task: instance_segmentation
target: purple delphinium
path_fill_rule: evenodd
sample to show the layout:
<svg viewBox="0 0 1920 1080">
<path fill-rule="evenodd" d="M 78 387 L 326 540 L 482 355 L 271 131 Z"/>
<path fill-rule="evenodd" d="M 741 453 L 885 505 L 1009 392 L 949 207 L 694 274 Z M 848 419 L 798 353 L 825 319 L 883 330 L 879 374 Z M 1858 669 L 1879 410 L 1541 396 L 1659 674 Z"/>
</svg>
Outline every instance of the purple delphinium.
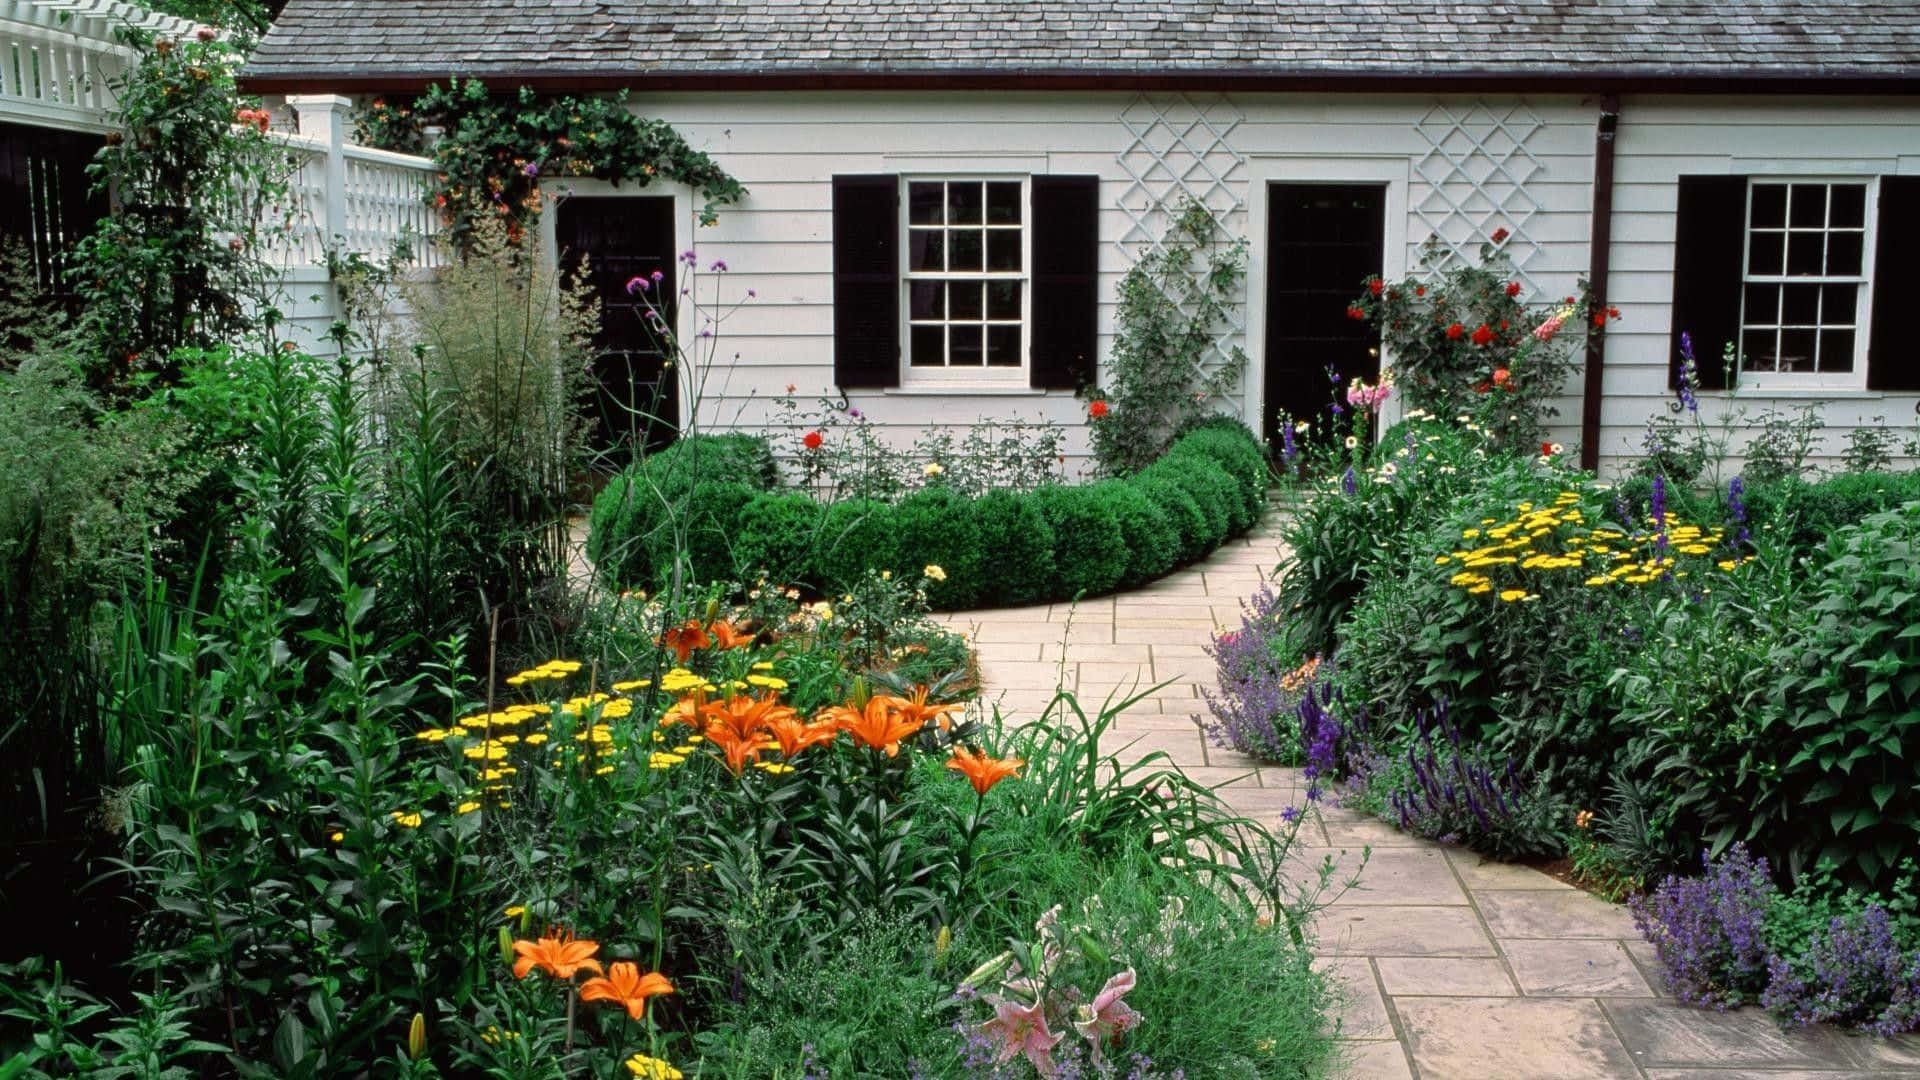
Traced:
<svg viewBox="0 0 1920 1080">
<path fill-rule="evenodd" d="M 1691 1005 L 1721 1009 L 1757 1000 L 1766 988 L 1772 955 L 1763 935 L 1766 911 L 1776 890 L 1768 874 L 1765 860 L 1748 855 L 1744 845 L 1736 843 L 1718 863 L 1703 854 L 1704 876 L 1699 878 L 1667 877 L 1649 897 L 1636 897 L 1629 903 L 1637 929 L 1655 947 L 1669 990 L 1680 1000 Z"/>
<path fill-rule="evenodd" d="M 1654 554 L 1656 561 L 1666 558 L 1668 547 L 1667 514 L 1667 496 L 1664 475 L 1656 473 L 1652 479 L 1652 485 L 1650 497 L 1650 512 L 1656 532 L 1654 540 Z"/>
<path fill-rule="evenodd" d="M 1744 496 L 1745 488 L 1743 476 L 1737 474 L 1729 481 L 1728 492 L 1728 515 L 1731 522 L 1738 527 L 1733 544 L 1736 552 L 1744 550 L 1751 538 L 1747 509 L 1744 504 Z"/>
<path fill-rule="evenodd" d="M 1887 910 L 1872 903 L 1859 913 L 1833 918 L 1826 931 L 1813 941 L 1798 965 L 1776 955 L 1769 960 L 1770 982 L 1761 1000 L 1780 1020 L 1803 1024 L 1827 1022 L 1846 1024 L 1884 1037 L 1920 1029 L 1920 952 L 1909 954 L 1900 946 Z"/>
<path fill-rule="evenodd" d="M 1342 479 L 1342 489 L 1345 495 L 1351 496 L 1357 494 L 1357 480 L 1354 468 L 1350 465 L 1345 472 Z"/>
<path fill-rule="evenodd" d="M 1682 332 L 1680 350 L 1682 358 L 1677 382 L 1679 400 L 1688 413 L 1698 414 L 1698 402 L 1695 390 L 1698 381 L 1697 366 L 1690 333 Z"/>
<path fill-rule="evenodd" d="M 1294 438 L 1293 428 L 1291 424 L 1282 422 L 1281 426 L 1282 444 L 1282 459 L 1287 468 L 1291 471 L 1298 457 L 1298 448 Z"/>
</svg>

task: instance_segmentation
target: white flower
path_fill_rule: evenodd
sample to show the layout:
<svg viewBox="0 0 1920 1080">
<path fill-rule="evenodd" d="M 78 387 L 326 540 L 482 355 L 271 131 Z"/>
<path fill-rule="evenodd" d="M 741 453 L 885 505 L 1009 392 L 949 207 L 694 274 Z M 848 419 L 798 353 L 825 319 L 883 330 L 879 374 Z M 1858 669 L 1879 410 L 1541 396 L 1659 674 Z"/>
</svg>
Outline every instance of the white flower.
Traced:
<svg viewBox="0 0 1920 1080">
<path fill-rule="evenodd" d="M 1357 447 L 1358 441 L 1356 437 L 1351 435 L 1345 438 L 1345 446 L 1349 449 L 1353 449 Z"/>
<path fill-rule="evenodd" d="M 1383 464 L 1379 471 L 1379 476 L 1383 479 L 1391 478 L 1397 471 L 1397 466 L 1392 462 L 1388 462 Z"/>
<path fill-rule="evenodd" d="M 1561 455 L 1564 451 L 1564 446 L 1557 442 L 1550 444 L 1550 453 L 1553 455 Z"/>
<path fill-rule="evenodd" d="M 943 467 L 936 462 L 929 462 L 923 468 L 923 475 L 927 477 L 932 477 L 940 475 L 945 471 Z"/>
<path fill-rule="evenodd" d="M 1310 428 L 1310 422 L 1301 419 L 1294 426 L 1294 430 L 1298 433 L 1306 433 Z"/>
</svg>

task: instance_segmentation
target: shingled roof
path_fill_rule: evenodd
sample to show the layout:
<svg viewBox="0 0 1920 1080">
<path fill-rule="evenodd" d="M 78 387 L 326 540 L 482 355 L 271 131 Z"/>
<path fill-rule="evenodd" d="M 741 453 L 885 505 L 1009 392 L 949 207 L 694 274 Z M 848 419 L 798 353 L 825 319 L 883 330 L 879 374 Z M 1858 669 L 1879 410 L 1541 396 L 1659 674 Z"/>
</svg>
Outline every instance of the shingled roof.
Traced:
<svg viewBox="0 0 1920 1080">
<path fill-rule="evenodd" d="M 1731 90 L 1794 82 L 1818 87 L 1920 90 L 1920 2 L 1895 0 L 1110 0 L 291 0 L 246 72 L 255 90 L 403 87 L 454 74 L 550 86 L 1069 86 L 1242 85 L 1254 87 L 1529 84 Z"/>
</svg>

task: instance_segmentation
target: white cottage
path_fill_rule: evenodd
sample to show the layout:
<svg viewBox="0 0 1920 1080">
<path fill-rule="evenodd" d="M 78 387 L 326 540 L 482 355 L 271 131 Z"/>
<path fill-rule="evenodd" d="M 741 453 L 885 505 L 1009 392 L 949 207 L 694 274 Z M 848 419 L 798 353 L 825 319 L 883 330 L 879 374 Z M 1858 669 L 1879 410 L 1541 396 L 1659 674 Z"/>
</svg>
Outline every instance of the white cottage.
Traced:
<svg viewBox="0 0 1920 1080">
<path fill-rule="evenodd" d="M 753 299 L 726 323 L 723 357 L 700 400 L 707 421 L 765 425 L 783 388 L 837 398 L 902 431 L 993 416 L 1049 417 L 1079 432 L 1085 412 L 1073 389 L 1097 374 L 1111 340 L 1117 282 L 1184 196 L 1202 201 L 1251 246 L 1247 288 L 1234 337 L 1251 358 L 1235 409 L 1258 431 L 1277 411 L 1323 404 L 1328 363 L 1358 373 L 1380 363 L 1342 311 L 1367 273 L 1405 274 L 1430 235 L 1464 258 L 1499 230 L 1530 298 L 1559 298 L 1584 276 L 1625 318 L 1591 339 L 1584 381 L 1567 386 L 1556 436 L 1602 469 L 1637 450 L 1648 418 L 1670 408 L 1680 331 L 1700 342 L 1707 415 L 1825 402 L 1827 454 L 1863 423 L 1912 429 L 1920 403 L 1920 354 L 1897 320 L 1915 292 L 1914 251 L 1920 247 L 1920 4 L 1879 0 L 1521 0 L 1447 3 L 1410 0 L 1004 0 L 996 5 L 950 0 L 533 0 L 479 4 L 434 0 L 292 0 L 250 66 L 249 88 L 316 110 L 326 96 L 408 92 L 455 74 L 552 91 L 631 89 L 633 108 L 671 123 L 748 187 L 748 198 L 698 230 L 690 192 L 581 185 L 547 220 L 562 245 L 589 245 L 613 267 L 672 266 L 675 252 L 698 245 L 702 289 Z M 1718 363 L 1725 342 L 1737 346 L 1735 371 Z"/>
</svg>

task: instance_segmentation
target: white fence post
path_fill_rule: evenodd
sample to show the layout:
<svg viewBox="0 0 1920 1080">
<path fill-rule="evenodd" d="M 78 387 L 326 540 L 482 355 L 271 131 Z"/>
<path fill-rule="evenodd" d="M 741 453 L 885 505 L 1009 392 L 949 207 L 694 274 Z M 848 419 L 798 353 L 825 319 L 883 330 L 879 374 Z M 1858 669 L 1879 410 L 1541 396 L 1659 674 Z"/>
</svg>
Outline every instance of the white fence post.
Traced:
<svg viewBox="0 0 1920 1080">
<path fill-rule="evenodd" d="M 324 180 L 322 249 L 332 249 L 335 238 L 349 235 L 350 227 L 347 216 L 345 143 L 351 99 L 337 95 L 289 95 L 286 100 L 297 116 L 299 134 L 315 139 L 324 149 L 323 175 Z"/>
</svg>

